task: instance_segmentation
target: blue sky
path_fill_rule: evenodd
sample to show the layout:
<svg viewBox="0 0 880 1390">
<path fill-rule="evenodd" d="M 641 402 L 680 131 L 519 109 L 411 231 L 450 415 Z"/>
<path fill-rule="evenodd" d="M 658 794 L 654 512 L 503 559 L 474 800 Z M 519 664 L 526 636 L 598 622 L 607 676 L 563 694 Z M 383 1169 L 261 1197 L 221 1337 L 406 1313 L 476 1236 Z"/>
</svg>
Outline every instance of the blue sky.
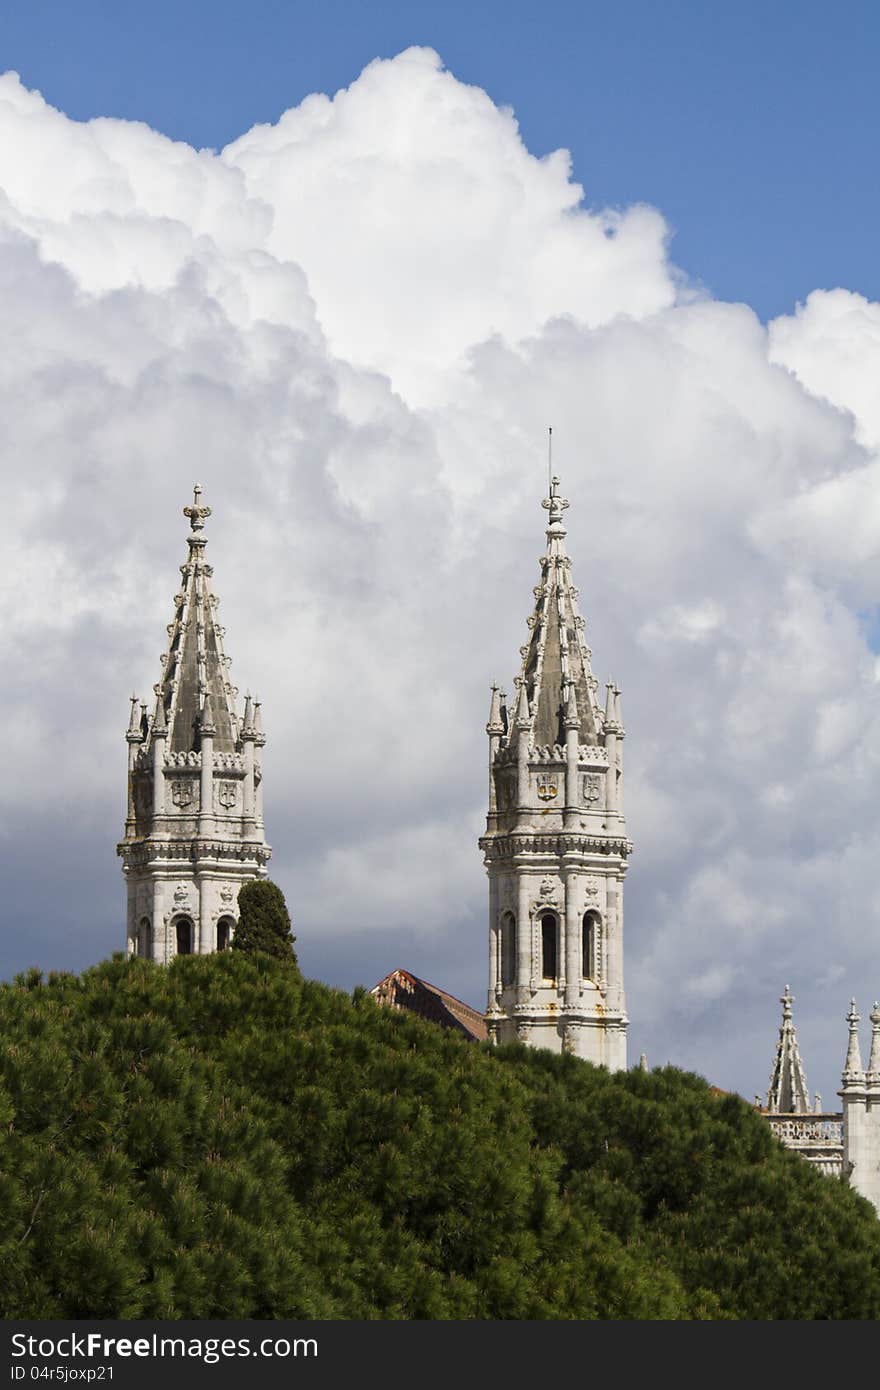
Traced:
<svg viewBox="0 0 880 1390">
<path fill-rule="evenodd" d="M 843 285 L 876 299 L 880 286 L 875 248 L 880 216 L 880 183 L 876 176 L 880 42 L 880 5 L 859 0 L 834 5 L 808 0 L 721 4 L 695 0 L 515 3 L 510 0 L 446 0 L 442 3 L 347 0 L 251 0 L 246 6 L 226 0 L 153 0 L 149 5 L 122 0 L 34 0 L 5 6 L 0 25 L 0 69 L 15 68 L 53 104 L 80 119 L 103 114 L 143 120 L 167 135 L 201 146 L 220 147 L 258 121 L 271 121 L 311 91 L 332 92 L 354 80 L 367 62 L 417 44 L 434 47 L 460 80 L 483 86 L 497 104 L 514 107 L 527 147 L 536 154 L 567 146 L 590 206 L 624 205 L 643 200 L 660 207 L 674 230 L 673 259 L 717 298 L 746 301 L 765 319 L 790 309 L 813 289 Z"/>
</svg>

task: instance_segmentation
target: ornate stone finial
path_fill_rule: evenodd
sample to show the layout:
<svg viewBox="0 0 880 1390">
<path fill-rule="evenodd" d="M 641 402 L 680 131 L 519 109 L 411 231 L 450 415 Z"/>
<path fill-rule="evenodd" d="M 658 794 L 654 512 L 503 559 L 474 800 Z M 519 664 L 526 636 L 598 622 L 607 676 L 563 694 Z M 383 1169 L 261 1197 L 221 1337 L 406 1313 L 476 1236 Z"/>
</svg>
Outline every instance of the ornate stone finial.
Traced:
<svg viewBox="0 0 880 1390">
<path fill-rule="evenodd" d="M 217 732 L 212 715 L 212 709 L 210 695 L 206 692 L 204 697 L 199 724 L 200 731 L 203 736 L 212 736 Z"/>
<path fill-rule="evenodd" d="M 252 699 L 249 690 L 245 697 L 244 711 L 242 722 L 242 736 L 252 733 L 252 722 L 253 718 Z"/>
<path fill-rule="evenodd" d="M 194 486 L 193 505 L 183 508 L 183 514 L 189 518 L 192 532 L 197 532 L 204 529 L 204 519 L 211 515 L 211 508 L 200 506 L 200 499 L 202 492 L 202 486 L 197 482 Z"/>
<path fill-rule="evenodd" d="M 565 704 L 565 715 L 564 722 L 566 728 L 580 729 L 581 725 L 581 721 L 577 703 L 575 684 L 568 685 L 567 698 Z"/>
<path fill-rule="evenodd" d="M 848 1045 L 843 1075 L 844 1084 L 848 1081 L 860 1081 L 864 1079 L 864 1073 L 861 1060 L 858 1033 L 858 1027 L 860 1020 L 860 1016 L 857 1011 L 855 998 L 852 998 L 849 1012 L 846 1017 L 849 1028 L 849 1034 Z"/>
<path fill-rule="evenodd" d="M 504 725 L 502 719 L 499 687 L 493 683 L 491 690 L 491 694 L 489 718 L 486 727 L 486 731 L 489 736 L 504 734 Z"/>
<path fill-rule="evenodd" d="M 562 519 L 564 510 L 568 508 L 570 504 L 568 500 L 559 496 L 559 477 L 554 475 L 551 479 L 550 490 L 550 497 L 542 500 L 542 507 L 548 510 L 550 527 L 555 534 L 565 534 L 562 530 Z"/>
<path fill-rule="evenodd" d="M 526 683 L 522 678 L 517 678 L 518 694 L 515 718 L 517 727 L 521 729 L 529 729 L 531 724 L 531 718 Z"/>
<path fill-rule="evenodd" d="M 263 731 L 261 702 L 255 696 L 253 704 L 253 720 L 252 725 L 254 733 L 254 741 L 257 746 L 263 746 L 266 741 L 266 737 Z"/>
<path fill-rule="evenodd" d="M 867 1077 L 873 1083 L 880 1084 L 880 1007 L 875 999 L 870 1018 L 872 1029 L 872 1035 L 871 1048 L 867 1071 Z"/>
<path fill-rule="evenodd" d="M 771 1113 L 809 1113 L 811 1107 L 806 1078 L 798 1047 L 792 1012 L 793 997 L 787 984 L 780 999 L 783 1006 L 782 1021 L 765 1108 Z"/>
<path fill-rule="evenodd" d="M 167 727 L 164 706 L 164 701 L 160 693 L 157 703 L 155 716 L 153 721 L 152 732 L 154 738 L 165 738 L 167 735 Z"/>
<path fill-rule="evenodd" d="M 138 698 L 135 693 L 130 697 L 131 705 L 130 720 L 126 736 L 127 741 L 130 743 L 141 742 L 143 737 L 141 725 L 141 719 Z"/>
</svg>

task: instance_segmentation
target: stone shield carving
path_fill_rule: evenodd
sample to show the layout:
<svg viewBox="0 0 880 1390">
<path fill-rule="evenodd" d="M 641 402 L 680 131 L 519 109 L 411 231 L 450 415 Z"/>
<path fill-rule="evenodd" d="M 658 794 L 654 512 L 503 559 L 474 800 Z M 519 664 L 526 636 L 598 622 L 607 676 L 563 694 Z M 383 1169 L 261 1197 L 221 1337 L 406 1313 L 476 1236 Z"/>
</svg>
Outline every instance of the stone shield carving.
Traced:
<svg viewBox="0 0 880 1390">
<path fill-rule="evenodd" d="M 592 806 L 599 800 L 601 792 L 601 775 L 597 773 L 584 774 L 582 792 L 584 801 L 587 805 Z"/>
<path fill-rule="evenodd" d="M 218 785 L 217 794 L 219 803 L 224 809 L 229 810 L 236 804 L 237 798 L 237 787 L 235 781 L 221 781 Z"/>
<path fill-rule="evenodd" d="M 545 775 L 539 776 L 537 783 L 537 789 L 539 798 L 544 801 L 548 801 L 554 799 L 558 793 L 558 778 L 554 775 Z"/>
<path fill-rule="evenodd" d="M 191 806 L 194 800 L 194 780 L 190 778 L 172 780 L 171 786 L 172 803 L 180 809 L 185 809 Z"/>
</svg>

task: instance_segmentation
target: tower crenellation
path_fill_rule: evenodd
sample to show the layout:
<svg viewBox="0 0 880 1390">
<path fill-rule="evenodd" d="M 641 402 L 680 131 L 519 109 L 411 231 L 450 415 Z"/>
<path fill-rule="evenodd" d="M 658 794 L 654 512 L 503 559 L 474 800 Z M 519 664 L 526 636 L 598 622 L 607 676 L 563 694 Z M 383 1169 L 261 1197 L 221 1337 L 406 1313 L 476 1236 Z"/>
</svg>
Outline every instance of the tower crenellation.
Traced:
<svg viewBox="0 0 880 1390">
<path fill-rule="evenodd" d="M 204 524 L 212 509 L 201 504 L 201 487 L 195 484 L 193 504 L 183 509 L 190 522 L 187 561 L 181 566 L 182 586 L 174 598 L 174 619 L 168 626 L 168 644 L 161 658 L 161 678 L 155 686 L 152 715 L 133 695 L 126 739 L 129 749 L 129 787 L 125 837 L 118 847 L 127 886 L 127 951 L 164 963 L 177 954 L 206 954 L 229 945 L 236 929 L 238 889 L 250 879 L 264 877 L 271 850 L 266 841 L 262 813 L 262 768 L 254 753 L 264 745 L 259 703 L 247 697 L 242 718 L 237 709 L 238 692 L 229 679 L 230 660 L 223 649 L 224 630 L 215 620 L 218 601 L 210 586 L 214 571 L 205 558 Z"/>
<path fill-rule="evenodd" d="M 497 685 L 492 688 L 488 723 L 490 788 L 486 834 L 480 840 L 489 879 L 490 976 L 487 1019 L 490 1037 L 499 1043 L 519 1039 L 533 1045 L 571 1053 L 614 1069 L 626 1067 L 626 1018 L 623 982 L 623 882 L 632 846 L 627 838 L 620 791 L 622 726 L 619 688 L 609 685 L 605 712 L 598 706 L 596 681 L 565 542 L 564 513 L 569 506 L 555 476 L 542 505 L 549 513 L 540 582 L 537 586 L 511 714 Z"/>
</svg>

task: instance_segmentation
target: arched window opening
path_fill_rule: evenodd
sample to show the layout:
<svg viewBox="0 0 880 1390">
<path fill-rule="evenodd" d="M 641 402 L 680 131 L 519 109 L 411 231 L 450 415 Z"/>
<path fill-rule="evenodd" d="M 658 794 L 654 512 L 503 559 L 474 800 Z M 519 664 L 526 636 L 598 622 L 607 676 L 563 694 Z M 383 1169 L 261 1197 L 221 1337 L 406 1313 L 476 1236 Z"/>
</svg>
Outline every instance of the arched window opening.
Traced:
<svg viewBox="0 0 880 1390">
<path fill-rule="evenodd" d="M 591 911 L 584 914 L 582 926 L 582 978 L 595 981 L 598 973 L 600 919 L 596 912 Z"/>
<path fill-rule="evenodd" d="M 557 920 L 555 914 L 547 913 L 540 918 L 541 924 L 542 974 L 545 979 L 555 980 L 557 976 Z"/>
<path fill-rule="evenodd" d="M 137 935 L 137 955 L 142 958 L 149 958 L 150 954 L 150 919 L 145 917 L 140 920 Z"/>
<path fill-rule="evenodd" d="M 177 920 L 176 927 L 176 950 L 178 955 L 189 954 L 193 953 L 194 926 L 190 918 L 182 917 Z"/>
<path fill-rule="evenodd" d="M 229 949 L 231 942 L 232 921 L 227 917 L 219 919 L 217 926 L 217 941 L 216 948 L 218 952 Z"/>
<path fill-rule="evenodd" d="M 506 911 L 501 918 L 501 980 L 502 986 L 508 986 L 514 984 L 515 972 L 516 922 L 512 913 Z"/>
</svg>

